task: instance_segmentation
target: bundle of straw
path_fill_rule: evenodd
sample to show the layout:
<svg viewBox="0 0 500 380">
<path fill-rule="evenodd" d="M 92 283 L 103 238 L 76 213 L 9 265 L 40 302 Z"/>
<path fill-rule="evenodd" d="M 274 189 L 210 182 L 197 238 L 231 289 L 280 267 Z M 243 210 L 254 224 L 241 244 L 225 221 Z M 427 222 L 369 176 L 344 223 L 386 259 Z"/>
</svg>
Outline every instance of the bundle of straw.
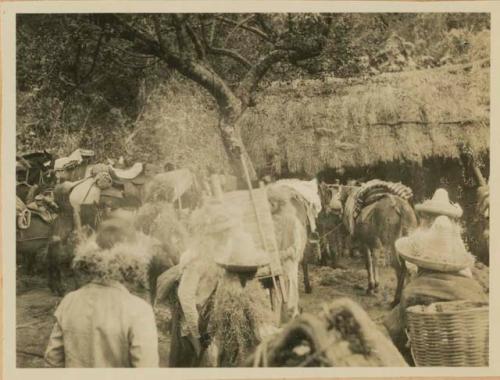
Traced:
<svg viewBox="0 0 500 380">
<path fill-rule="evenodd" d="M 265 292 L 258 281 L 250 281 L 243 289 L 236 275 L 226 274 L 221 280 L 215 294 L 213 312 L 209 324 L 209 331 L 219 348 L 219 366 L 224 367 L 238 366 L 260 341 L 258 330 L 260 326 L 276 323 Z"/>
</svg>

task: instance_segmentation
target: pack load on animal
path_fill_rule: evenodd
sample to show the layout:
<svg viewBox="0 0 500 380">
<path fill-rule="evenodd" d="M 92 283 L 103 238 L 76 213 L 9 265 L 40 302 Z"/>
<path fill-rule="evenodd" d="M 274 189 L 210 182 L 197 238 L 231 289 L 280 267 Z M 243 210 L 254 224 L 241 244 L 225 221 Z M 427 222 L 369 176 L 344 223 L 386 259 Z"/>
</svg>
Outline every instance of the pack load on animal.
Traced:
<svg viewBox="0 0 500 380">
<path fill-rule="evenodd" d="M 55 160 L 54 165 L 54 171 L 63 170 L 67 170 L 71 169 L 80 164 L 87 158 L 94 157 L 94 151 L 86 149 L 79 148 L 66 157 L 62 157 Z"/>
<path fill-rule="evenodd" d="M 408 201 L 412 199 L 413 193 L 411 189 L 403 184 L 384 181 L 375 179 L 364 183 L 352 196 L 347 199 L 345 207 L 344 217 L 347 218 L 347 224 L 352 234 L 354 230 L 354 225 L 362 210 L 384 197 L 392 194 Z"/>
<path fill-rule="evenodd" d="M 40 194 L 35 197 L 34 201 L 27 205 L 18 197 L 16 197 L 16 215 L 17 227 L 20 229 L 28 229 L 31 222 L 31 215 L 34 214 L 38 215 L 44 222 L 51 224 L 55 219 L 57 206 L 49 196 L 42 194 Z"/>
</svg>

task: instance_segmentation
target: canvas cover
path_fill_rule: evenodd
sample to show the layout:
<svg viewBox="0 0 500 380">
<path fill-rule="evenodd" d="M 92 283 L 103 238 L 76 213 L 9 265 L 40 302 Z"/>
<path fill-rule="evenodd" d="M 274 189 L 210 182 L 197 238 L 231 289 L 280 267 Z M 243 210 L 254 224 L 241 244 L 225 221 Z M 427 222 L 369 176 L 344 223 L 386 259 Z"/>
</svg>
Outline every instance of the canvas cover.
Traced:
<svg viewBox="0 0 500 380">
<path fill-rule="evenodd" d="M 291 192 L 291 196 L 305 205 L 307 211 L 307 215 L 311 231 L 315 232 L 317 228 L 316 223 L 316 219 L 322 209 L 321 200 L 319 196 L 318 183 L 315 177 L 312 181 L 305 181 L 297 179 L 286 179 L 280 180 L 269 186 L 281 186 L 287 189 Z"/>
</svg>

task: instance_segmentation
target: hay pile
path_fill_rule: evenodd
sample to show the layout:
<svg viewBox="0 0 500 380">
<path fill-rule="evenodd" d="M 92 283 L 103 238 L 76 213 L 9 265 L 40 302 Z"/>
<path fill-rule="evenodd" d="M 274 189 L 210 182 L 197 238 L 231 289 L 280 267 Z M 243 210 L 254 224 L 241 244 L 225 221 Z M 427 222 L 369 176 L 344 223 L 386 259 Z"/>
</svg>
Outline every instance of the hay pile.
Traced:
<svg viewBox="0 0 500 380">
<path fill-rule="evenodd" d="M 236 275 L 226 274 L 221 280 L 215 294 L 213 312 L 209 324 L 209 332 L 214 338 L 219 350 L 219 367 L 237 367 L 260 341 L 258 334 L 259 327 L 265 324 L 274 324 L 274 318 L 268 297 L 259 282 L 254 280 L 247 283 L 246 287 L 242 288 Z"/>
<path fill-rule="evenodd" d="M 294 173 L 304 173 L 312 176 L 325 168 L 356 167 L 394 160 L 405 160 L 419 162 L 430 156 L 459 157 L 459 143 L 467 143 L 476 153 L 489 149 L 489 61 L 481 61 L 474 65 L 443 68 L 381 75 L 364 79 L 334 79 L 327 81 L 309 81 L 296 88 L 283 86 L 269 89 L 262 94 L 256 107 L 247 111 L 240 121 L 243 137 L 250 155 L 259 169 L 272 167 L 277 174 L 285 170 Z"/>
<path fill-rule="evenodd" d="M 143 289 L 148 287 L 148 277 L 147 273 L 149 262 L 154 252 L 154 246 L 153 241 L 144 234 L 138 233 L 136 239 L 132 242 L 126 242 L 117 244 L 109 249 L 101 249 L 97 244 L 95 235 L 91 236 L 77 247 L 75 256 L 73 260 L 73 268 L 81 275 L 87 278 L 103 281 L 116 281 L 133 285 Z"/>
</svg>

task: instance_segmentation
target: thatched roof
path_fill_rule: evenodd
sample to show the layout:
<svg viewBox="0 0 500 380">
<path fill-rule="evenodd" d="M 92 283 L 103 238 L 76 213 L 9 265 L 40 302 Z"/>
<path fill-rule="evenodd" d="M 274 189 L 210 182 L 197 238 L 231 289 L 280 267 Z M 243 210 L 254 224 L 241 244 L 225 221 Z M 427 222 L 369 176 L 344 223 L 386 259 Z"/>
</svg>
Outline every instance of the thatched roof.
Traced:
<svg viewBox="0 0 500 380">
<path fill-rule="evenodd" d="M 279 174 L 284 166 L 292 173 L 305 173 L 312 176 L 326 168 L 355 167 L 377 164 L 382 161 L 405 160 L 420 162 L 429 156 L 459 157 L 459 144 L 466 143 L 476 152 L 483 152 L 489 148 L 489 61 L 468 65 L 382 75 L 362 80 L 347 80 L 335 79 L 270 86 L 257 100 L 257 106 L 247 111 L 240 121 L 247 148 L 257 169 L 272 166 Z"/>
</svg>

